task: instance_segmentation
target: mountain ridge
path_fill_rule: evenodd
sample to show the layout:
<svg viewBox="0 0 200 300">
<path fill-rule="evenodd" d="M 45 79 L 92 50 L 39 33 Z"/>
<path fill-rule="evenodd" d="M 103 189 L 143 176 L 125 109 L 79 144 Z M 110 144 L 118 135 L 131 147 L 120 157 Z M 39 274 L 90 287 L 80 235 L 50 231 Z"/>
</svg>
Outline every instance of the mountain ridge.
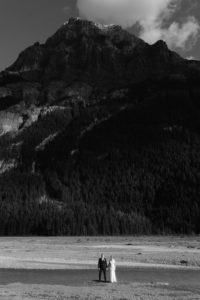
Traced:
<svg viewBox="0 0 200 300">
<path fill-rule="evenodd" d="M 179 233 L 200 233 L 199 220 L 200 214 L 199 191 L 200 183 L 200 151 L 200 102 L 200 62 L 188 61 L 169 49 L 164 41 L 158 41 L 151 46 L 116 25 L 105 27 L 86 20 L 71 18 L 68 22 L 59 28 L 44 44 L 36 43 L 24 50 L 13 64 L 0 74 L 0 204 L 2 208 L 0 219 L 0 235 L 29 234 L 126 234 Z"/>
<path fill-rule="evenodd" d="M 111 45 L 112 50 L 118 50 L 118 53 L 124 50 L 126 55 L 134 55 L 133 51 L 135 47 L 140 46 L 139 48 L 150 48 L 159 48 L 157 50 L 161 52 L 167 52 L 168 50 L 166 43 L 162 41 L 157 42 L 151 46 L 146 43 L 145 42 L 124 30 L 119 26 L 115 25 L 106 27 L 107 29 L 105 30 L 100 27 L 96 25 L 92 21 L 88 21 L 74 18 L 70 18 L 68 22 L 64 25 L 60 27 L 52 37 L 48 38 L 46 42 L 43 44 L 36 43 L 32 46 L 23 51 L 14 64 L 13 64 L 6 70 L 13 72 L 15 71 L 22 72 L 28 71 L 26 63 L 31 65 L 33 71 L 38 68 L 40 70 L 45 63 L 45 59 L 43 57 L 43 50 L 45 53 L 48 47 L 56 48 L 56 50 L 63 54 L 61 50 L 66 51 L 68 46 L 70 48 L 71 44 L 76 42 L 80 39 L 80 43 L 89 46 L 87 42 L 84 41 L 84 38 L 90 38 L 90 42 L 94 42 L 95 47 L 97 47 L 99 43 L 103 49 L 106 43 L 111 44 L 106 46 L 107 51 Z M 173 57 L 174 52 L 169 51 Z M 178 55 L 175 55 L 175 57 L 178 61 Z M 120 49 L 120 45 L 123 49 Z M 138 49 L 141 51 L 142 49 Z M 31 61 L 35 59 L 35 61 Z"/>
</svg>

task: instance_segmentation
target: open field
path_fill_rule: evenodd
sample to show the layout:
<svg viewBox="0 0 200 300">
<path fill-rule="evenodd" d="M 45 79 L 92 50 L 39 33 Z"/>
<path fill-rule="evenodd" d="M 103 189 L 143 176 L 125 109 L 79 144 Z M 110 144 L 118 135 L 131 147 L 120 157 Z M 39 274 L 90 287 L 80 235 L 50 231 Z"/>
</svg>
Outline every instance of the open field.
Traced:
<svg viewBox="0 0 200 300">
<path fill-rule="evenodd" d="M 84 270 L 25 270 L 15 269 L 17 270 L 8 269 L 0 270 L 0 300 L 43 299 L 68 299 L 72 300 L 83 299 L 113 299 L 117 300 L 134 299 L 159 299 L 175 299 L 186 300 L 193 299 L 195 300 L 200 299 L 200 271 L 194 270 L 179 270 L 140 268 L 118 268 L 117 275 L 119 281 L 117 284 L 103 283 L 97 282 L 97 271 L 92 269 Z"/>
<path fill-rule="evenodd" d="M 172 237 L 167 237 L 15 237 L 11 238 L 3 237 L 0 238 L 0 268 L 41 269 L 47 269 L 96 268 L 98 257 L 102 251 L 108 259 L 111 254 L 115 257 L 118 266 L 144 266 L 187 267 L 200 268 L 200 237 Z"/>
<path fill-rule="evenodd" d="M 200 299 L 200 237 L 19 237 L 9 238 L 1 237 L 0 242 L 0 300 L 42 299 L 61 300 L 67 299 L 71 300 L 86 299 L 113 299 L 117 300 L 134 299 L 170 300 L 174 299 L 179 300 Z M 97 283 L 97 260 L 102 251 L 108 259 L 111 254 L 116 258 L 118 283 L 113 285 L 109 283 Z"/>
</svg>

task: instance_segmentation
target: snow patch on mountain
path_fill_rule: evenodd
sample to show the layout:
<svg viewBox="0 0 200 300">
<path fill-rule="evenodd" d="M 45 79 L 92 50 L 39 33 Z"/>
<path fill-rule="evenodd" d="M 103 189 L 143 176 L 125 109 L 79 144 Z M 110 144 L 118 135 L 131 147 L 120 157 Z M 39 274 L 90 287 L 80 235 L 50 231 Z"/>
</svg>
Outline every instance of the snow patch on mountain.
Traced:
<svg viewBox="0 0 200 300">
<path fill-rule="evenodd" d="M 59 131 L 55 133 L 50 135 L 41 142 L 35 149 L 37 151 L 43 151 L 45 149 L 46 145 L 53 141 L 55 138 L 59 133 Z"/>
<path fill-rule="evenodd" d="M 0 174 L 4 174 L 4 173 L 9 171 L 17 167 L 17 161 L 14 159 L 10 159 L 8 160 L 0 160 Z"/>
</svg>

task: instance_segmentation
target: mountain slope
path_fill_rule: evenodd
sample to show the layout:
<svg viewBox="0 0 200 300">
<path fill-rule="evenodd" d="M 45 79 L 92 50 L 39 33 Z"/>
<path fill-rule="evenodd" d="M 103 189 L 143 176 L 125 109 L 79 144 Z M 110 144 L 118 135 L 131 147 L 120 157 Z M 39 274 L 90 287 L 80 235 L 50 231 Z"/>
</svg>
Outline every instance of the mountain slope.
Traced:
<svg viewBox="0 0 200 300">
<path fill-rule="evenodd" d="M 200 232 L 199 220 L 200 214 L 199 188 L 200 172 L 200 87 L 200 63 L 186 60 L 170 50 L 162 40 L 151 46 L 117 26 L 105 26 L 82 20 L 72 18 L 43 44 L 36 43 L 21 53 L 15 63 L 0 74 L 0 203 L 1 207 L 0 224 L 0 234 L 97 234 L 196 233 Z"/>
</svg>

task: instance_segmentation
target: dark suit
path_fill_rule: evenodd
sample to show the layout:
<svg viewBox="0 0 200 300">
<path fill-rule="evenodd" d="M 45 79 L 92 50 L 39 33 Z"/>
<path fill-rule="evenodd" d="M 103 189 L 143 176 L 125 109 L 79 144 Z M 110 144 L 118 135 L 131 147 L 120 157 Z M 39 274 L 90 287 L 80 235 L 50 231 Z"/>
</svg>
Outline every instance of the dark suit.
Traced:
<svg viewBox="0 0 200 300">
<path fill-rule="evenodd" d="M 101 276 L 103 271 L 104 279 L 105 283 L 107 281 L 106 278 L 106 273 L 107 263 L 106 258 L 102 259 L 101 257 L 98 262 L 99 276 L 99 281 L 101 281 Z"/>
</svg>

